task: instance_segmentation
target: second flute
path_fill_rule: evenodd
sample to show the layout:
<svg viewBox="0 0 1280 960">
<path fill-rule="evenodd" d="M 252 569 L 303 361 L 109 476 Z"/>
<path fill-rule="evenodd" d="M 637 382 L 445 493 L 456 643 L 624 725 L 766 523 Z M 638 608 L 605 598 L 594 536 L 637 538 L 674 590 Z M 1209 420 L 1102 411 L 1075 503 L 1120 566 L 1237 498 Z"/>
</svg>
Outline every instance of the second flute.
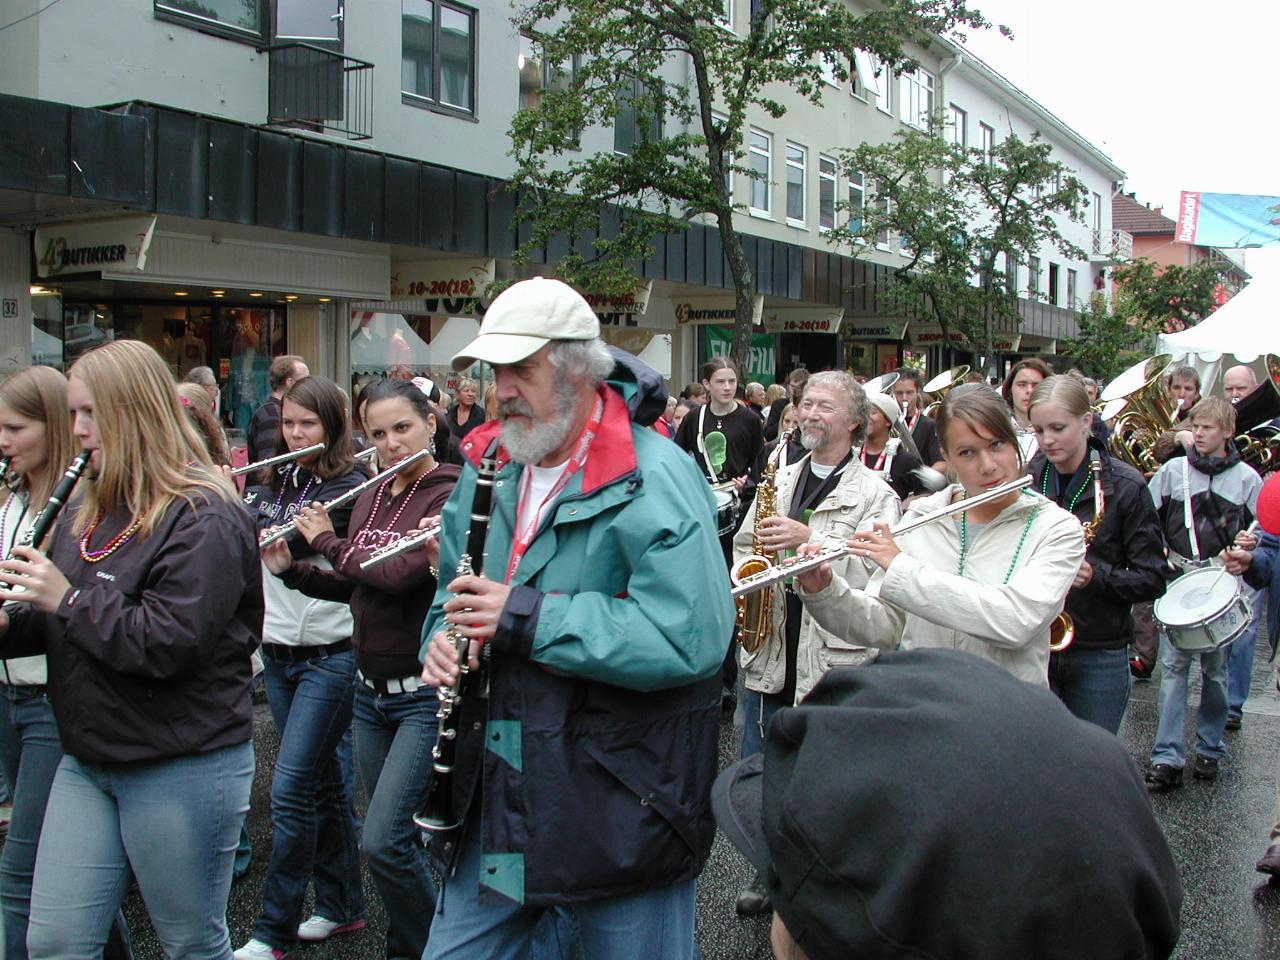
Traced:
<svg viewBox="0 0 1280 960">
<path fill-rule="evenodd" d="M 323 504 L 324 510 L 329 511 L 357 497 L 365 491 L 374 487 L 390 477 L 430 455 L 428 450 L 424 449 L 412 454 L 366 481 L 348 490 Z M 291 521 L 266 533 L 260 539 L 259 544 L 260 550 L 279 540 L 291 536 L 296 532 L 296 521 Z"/>
</svg>

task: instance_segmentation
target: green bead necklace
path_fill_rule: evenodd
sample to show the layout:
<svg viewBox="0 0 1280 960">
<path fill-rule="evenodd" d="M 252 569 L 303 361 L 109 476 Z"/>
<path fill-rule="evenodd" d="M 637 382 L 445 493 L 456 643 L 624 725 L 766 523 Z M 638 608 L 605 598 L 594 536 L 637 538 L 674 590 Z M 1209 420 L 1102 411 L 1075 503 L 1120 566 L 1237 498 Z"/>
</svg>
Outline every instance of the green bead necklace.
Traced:
<svg viewBox="0 0 1280 960">
<path fill-rule="evenodd" d="M 1002 582 L 1005 586 L 1009 583 L 1032 525 L 1041 508 L 1042 504 L 1033 508 L 1024 526 L 1008 569 Z M 957 575 L 963 577 L 967 550 L 967 510 L 961 514 L 960 537 L 960 550 L 957 567 Z M 1031 495 L 1030 491 L 1025 490 L 1021 492 L 1025 495 Z"/>
<path fill-rule="evenodd" d="M 1070 499 L 1069 505 L 1066 507 L 1068 513 L 1074 513 L 1074 508 L 1086 488 L 1088 488 L 1090 480 L 1090 476 L 1087 472 L 1083 481 L 1075 493 Z M 1054 468 L 1047 462 L 1042 475 L 1041 488 L 1042 495 L 1048 499 L 1047 488 L 1050 471 Z"/>
</svg>

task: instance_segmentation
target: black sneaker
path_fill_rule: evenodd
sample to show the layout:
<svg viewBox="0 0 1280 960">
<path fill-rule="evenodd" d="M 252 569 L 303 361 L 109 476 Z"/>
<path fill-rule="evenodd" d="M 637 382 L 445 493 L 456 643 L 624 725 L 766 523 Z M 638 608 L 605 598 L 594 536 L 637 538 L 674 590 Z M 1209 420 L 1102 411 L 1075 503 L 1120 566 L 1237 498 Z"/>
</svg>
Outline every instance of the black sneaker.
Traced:
<svg viewBox="0 0 1280 960">
<path fill-rule="evenodd" d="M 1218 774 L 1219 761 L 1215 758 L 1201 756 L 1197 754 L 1194 760 L 1192 774 L 1195 779 L 1211 781 L 1215 780 Z"/>
<path fill-rule="evenodd" d="M 1182 768 L 1162 763 L 1152 765 L 1145 778 L 1150 792 L 1164 792 L 1182 786 L 1183 772 Z"/>
<path fill-rule="evenodd" d="M 762 914 L 772 909 L 768 893 L 760 876 L 756 874 L 751 882 L 740 891 L 735 902 L 735 909 L 738 914 L 744 916 L 753 916 Z"/>
<path fill-rule="evenodd" d="M 1225 724 L 1225 729 L 1233 731 L 1242 729 L 1242 717 L 1237 715 L 1229 715 Z"/>
</svg>

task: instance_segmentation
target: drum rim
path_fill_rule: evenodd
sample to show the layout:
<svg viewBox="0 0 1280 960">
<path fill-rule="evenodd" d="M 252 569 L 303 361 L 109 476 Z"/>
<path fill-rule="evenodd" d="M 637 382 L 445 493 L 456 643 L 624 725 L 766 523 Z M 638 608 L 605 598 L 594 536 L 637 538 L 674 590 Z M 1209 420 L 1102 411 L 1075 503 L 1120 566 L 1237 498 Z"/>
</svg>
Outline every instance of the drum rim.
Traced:
<svg viewBox="0 0 1280 960">
<path fill-rule="evenodd" d="M 1218 566 L 1211 566 L 1188 571 L 1168 585 L 1165 594 L 1154 601 L 1152 611 L 1156 619 L 1162 624 L 1181 628 L 1190 627 L 1198 623 L 1207 623 L 1224 613 L 1242 593 L 1238 578 L 1222 579 L 1223 588 L 1234 580 L 1234 587 L 1230 594 L 1224 593 L 1223 598 L 1226 602 L 1214 609 L 1211 614 L 1202 616 L 1190 621 L 1177 621 L 1161 616 L 1161 609 L 1166 607 L 1165 601 L 1173 602 L 1185 590 L 1190 590 L 1198 577 L 1202 579 L 1207 575 L 1216 579 L 1223 570 Z"/>
</svg>

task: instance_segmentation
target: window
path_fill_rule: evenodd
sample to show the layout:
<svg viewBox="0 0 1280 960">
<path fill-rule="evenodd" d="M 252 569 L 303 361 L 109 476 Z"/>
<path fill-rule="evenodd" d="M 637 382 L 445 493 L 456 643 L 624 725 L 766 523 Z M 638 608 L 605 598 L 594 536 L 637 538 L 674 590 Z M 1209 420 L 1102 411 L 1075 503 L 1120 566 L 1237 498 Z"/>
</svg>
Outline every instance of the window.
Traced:
<svg viewBox="0 0 1280 960">
<path fill-rule="evenodd" d="M 889 217 L 891 208 L 890 199 L 887 194 L 882 192 L 883 183 L 876 181 L 871 208 L 873 216 L 878 220 Z M 889 251 L 889 230 L 886 226 L 877 230 L 874 238 L 877 249 Z"/>
<path fill-rule="evenodd" d="M 855 50 L 850 75 L 850 91 L 852 95 L 866 101 L 868 92 L 878 97 L 879 91 L 879 81 L 877 77 L 875 65 L 870 55 L 865 50 Z"/>
<path fill-rule="evenodd" d="M 875 98 L 877 108 L 883 112 L 892 115 L 891 99 L 890 92 L 892 85 L 892 72 L 883 60 L 877 59 L 873 62 L 875 66 L 874 73 L 877 84 Z"/>
<path fill-rule="evenodd" d="M 771 135 L 751 128 L 749 135 L 749 167 L 757 175 L 752 179 L 749 209 L 753 213 L 766 216 L 770 214 Z"/>
<path fill-rule="evenodd" d="M 264 31 L 260 4 L 243 0 L 155 0 L 154 8 L 157 13 L 173 18 L 192 21 L 199 25 L 210 27 L 216 31 L 242 35 L 250 38 L 263 39 Z"/>
<path fill-rule="evenodd" d="M 534 108 L 540 103 L 544 91 L 552 90 L 559 91 L 569 90 L 572 86 L 579 64 L 578 56 L 557 67 L 546 61 L 541 50 L 535 48 L 533 39 L 520 34 L 517 64 L 519 77 L 518 104 L 520 108 Z"/>
<path fill-rule="evenodd" d="M 952 144 L 962 149 L 966 149 L 968 145 L 967 113 L 952 103 L 949 108 L 949 125 L 948 134 L 949 140 Z"/>
<path fill-rule="evenodd" d="M 658 141 L 662 134 L 662 121 L 656 101 L 645 82 L 639 78 L 633 78 L 630 88 L 620 91 L 618 99 L 618 111 L 614 121 L 614 152 L 629 155 L 638 143 Z"/>
<path fill-rule="evenodd" d="M 805 218 L 805 182 L 807 159 L 807 152 L 805 147 L 788 142 L 786 146 L 785 160 L 786 164 L 786 218 L 789 224 L 804 226 Z"/>
<path fill-rule="evenodd" d="M 993 128 L 984 123 L 979 123 L 980 135 L 980 147 L 984 161 L 990 164 L 993 160 L 995 141 L 995 132 Z"/>
<path fill-rule="evenodd" d="M 410 100 L 457 112 L 474 113 L 475 66 L 474 29 L 475 11 L 440 0 L 402 0 L 402 91 Z"/>
<path fill-rule="evenodd" d="M 1059 293 L 1058 293 L 1060 273 L 1060 269 L 1058 264 L 1050 262 L 1048 269 L 1048 302 L 1052 305 L 1057 305 L 1059 302 Z"/>
<path fill-rule="evenodd" d="M 835 72 L 835 65 L 833 61 L 823 54 L 819 54 L 818 64 L 823 81 L 830 86 L 839 87 L 839 81 Z"/>
<path fill-rule="evenodd" d="M 1030 256 L 1028 263 L 1029 272 L 1027 293 L 1029 297 L 1034 298 L 1039 297 L 1041 274 L 1041 262 L 1039 256 Z"/>
<path fill-rule="evenodd" d="M 733 25 L 733 0 L 722 0 L 722 8 L 716 16 L 714 21 L 720 25 L 731 30 Z"/>
<path fill-rule="evenodd" d="M 818 172 L 819 200 L 819 230 L 832 230 L 835 225 L 835 210 L 837 183 L 837 172 L 836 161 L 820 154 Z"/>
<path fill-rule="evenodd" d="M 1066 305 L 1069 310 L 1075 310 L 1077 306 L 1077 292 L 1078 274 L 1075 269 L 1067 269 L 1067 276 Z"/>
<path fill-rule="evenodd" d="M 848 204 L 848 213 L 847 228 L 854 233 L 860 232 L 863 226 L 863 215 L 865 207 L 864 182 L 864 176 L 862 171 L 850 173 L 847 186 Z"/>
<path fill-rule="evenodd" d="M 900 93 L 899 100 L 900 118 L 903 122 L 923 130 L 930 129 L 933 109 L 934 81 L 932 74 L 922 68 L 918 68 L 914 71 L 902 74 L 899 79 Z"/>
</svg>

